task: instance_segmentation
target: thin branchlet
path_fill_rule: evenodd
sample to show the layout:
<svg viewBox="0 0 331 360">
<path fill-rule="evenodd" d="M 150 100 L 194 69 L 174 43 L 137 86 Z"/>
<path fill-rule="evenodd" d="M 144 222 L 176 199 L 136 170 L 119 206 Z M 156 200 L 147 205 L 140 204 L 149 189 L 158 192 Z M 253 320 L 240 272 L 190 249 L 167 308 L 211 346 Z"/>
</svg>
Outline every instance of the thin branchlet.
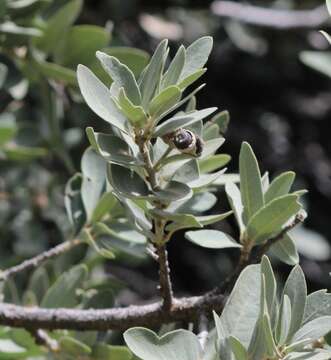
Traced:
<svg viewBox="0 0 331 360">
<path fill-rule="evenodd" d="M 39 254 L 31 259 L 26 260 L 19 264 L 15 266 L 9 268 L 0 272 L 0 280 L 7 280 L 11 276 L 18 274 L 37 267 L 45 261 L 60 255 L 83 243 L 80 239 L 74 239 L 73 240 L 69 240 L 58 245 L 51 249 Z"/>
<path fill-rule="evenodd" d="M 162 306 L 165 312 L 171 309 L 173 302 L 173 295 L 172 284 L 170 274 L 170 269 L 168 259 L 168 255 L 166 247 L 165 220 L 158 217 L 153 218 L 155 238 L 154 244 L 156 251 L 156 258 L 159 265 L 159 290 L 163 301 Z M 144 162 L 144 167 L 147 174 L 148 175 L 146 179 L 149 183 L 153 191 L 157 191 L 159 188 L 157 177 L 157 170 L 154 166 L 151 159 L 149 149 L 150 142 L 148 137 L 138 133 L 136 136 L 136 143 L 138 144 L 140 152 Z M 162 209 L 163 206 L 162 202 L 155 201 L 155 207 Z"/>
</svg>

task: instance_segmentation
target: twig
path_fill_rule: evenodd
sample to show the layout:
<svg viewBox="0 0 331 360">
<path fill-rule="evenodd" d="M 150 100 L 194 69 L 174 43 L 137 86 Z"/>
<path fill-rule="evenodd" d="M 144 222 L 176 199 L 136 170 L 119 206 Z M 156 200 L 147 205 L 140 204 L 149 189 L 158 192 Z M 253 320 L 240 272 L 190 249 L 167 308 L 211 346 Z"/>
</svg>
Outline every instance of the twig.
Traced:
<svg viewBox="0 0 331 360">
<path fill-rule="evenodd" d="M 82 243 L 82 241 L 78 239 L 72 239 L 74 240 L 67 241 L 60 244 L 51 249 L 40 254 L 30 259 L 24 261 L 18 265 L 12 267 L 7 269 L 0 272 L 0 280 L 5 280 L 9 277 L 21 272 L 25 271 L 31 268 L 35 268 L 45 261 L 51 258 L 55 257 L 64 253 L 68 251 L 74 247 Z"/>
<path fill-rule="evenodd" d="M 227 277 L 223 283 L 220 288 L 217 288 L 213 290 L 216 293 L 221 293 L 227 291 L 234 283 L 239 276 L 242 271 L 250 262 L 250 257 L 252 249 L 252 245 L 249 241 L 245 241 L 241 249 L 240 256 L 239 260 L 234 270 L 231 274 L 231 275 Z"/>
<path fill-rule="evenodd" d="M 199 323 L 199 331 L 198 338 L 202 349 L 204 350 L 207 342 L 209 333 L 208 330 L 208 321 L 206 316 L 202 313 L 200 316 Z"/>
<path fill-rule="evenodd" d="M 138 135 L 136 138 L 136 143 L 138 144 L 139 150 L 144 162 L 145 169 L 148 175 L 148 179 L 147 179 L 151 186 L 152 190 L 157 190 L 158 186 L 156 176 L 150 156 L 149 149 L 145 139 L 141 136 Z"/>
<path fill-rule="evenodd" d="M 224 297 L 221 295 L 214 296 L 204 295 L 204 296 L 174 299 L 171 310 L 165 312 L 161 301 L 147 305 L 131 306 L 124 308 L 100 309 L 92 309 L 86 310 L 57 308 L 59 309 L 45 309 L 37 307 L 26 307 L 3 303 L 0 304 L 0 325 L 30 329 L 44 329 L 53 330 L 57 329 L 80 330 L 94 330 L 98 331 L 115 330 L 124 330 L 134 326 L 144 326 L 151 327 L 179 321 L 196 321 L 202 312 L 209 316 L 213 310 L 218 312 L 222 311 L 224 303 Z"/>
<path fill-rule="evenodd" d="M 328 21 L 329 15 L 326 9 L 325 5 L 319 6 L 310 10 L 285 10 L 268 8 L 264 8 L 252 5 L 229 1 L 223 1 L 214 1 L 211 6 L 212 12 L 216 15 L 226 18 L 234 19 L 244 23 L 283 30 L 296 29 L 301 28 L 312 29 L 319 28 Z"/>
<path fill-rule="evenodd" d="M 168 311 L 171 309 L 173 302 L 173 293 L 170 275 L 170 271 L 166 246 L 166 237 L 164 229 L 165 225 L 165 221 L 156 217 L 154 220 L 154 226 L 155 240 L 153 244 L 156 250 L 157 259 L 159 266 L 159 289 L 163 301 L 162 304 L 164 311 Z M 149 140 L 142 134 L 137 134 L 136 141 L 139 147 L 140 153 L 144 161 L 145 170 L 148 175 L 147 180 L 154 191 L 159 189 L 156 173 L 157 173 L 157 169 L 154 168 L 150 156 L 148 144 L 149 144 Z M 155 200 L 155 206 L 162 209 L 163 203 Z"/>
<path fill-rule="evenodd" d="M 235 269 L 228 278 L 227 277 L 220 287 L 217 287 L 210 292 L 211 296 L 212 295 L 228 292 L 227 291 L 232 288 L 235 282 L 240 274 L 247 265 L 256 263 L 260 262 L 260 261 L 264 254 L 266 254 L 272 245 L 281 240 L 284 236 L 286 234 L 296 226 L 304 221 L 304 217 L 300 212 L 292 222 L 282 229 L 280 233 L 269 239 L 267 241 L 257 248 L 257 252 L 254 256 L 251 252 L 252 248 L 247 249 L 245 246 L 243 246 L 240 257 L 239 261 Z"/>
<path fill-rule="evenodd" d="M 266 241 L 265 243 L 258 248 L 258 250 L 253 259 L 251 259 L 251 263 L 259 263 L 264 254 L 266 254 L 271 247 L 273 245 L 279 241 L 281 241 L 284 236 L 285 235 L 291 230 L 298 225 L 304 221 L 304 216 L 300 213 L 299 213 L 292 222 L 285 227 L 284 228 L 280 233 Z"/>
<path fill-rule="evenodd" d="M 28 330 L 35 339 L 36 344 L 44 346 L 48 349 L 53 352 L 58 352 L 60 349 L 58 342 L 54 339 L 50 338 L 47 333 L 43 330 L 39 329 L 28 329 Z"/>
<path fill-rule="evenodd" d="M 155 246 L 157 247 L 157 251 L 159 267 L 159 274 L 160 290 L 161 296 L 163 300 L 163 307 L 166 311 L 172 308 L 173 300 L 173 293 L 171 280 L 170 275 L 170 270 L 168 260 L 168 256 L 165 244 Z"/>
</svg>

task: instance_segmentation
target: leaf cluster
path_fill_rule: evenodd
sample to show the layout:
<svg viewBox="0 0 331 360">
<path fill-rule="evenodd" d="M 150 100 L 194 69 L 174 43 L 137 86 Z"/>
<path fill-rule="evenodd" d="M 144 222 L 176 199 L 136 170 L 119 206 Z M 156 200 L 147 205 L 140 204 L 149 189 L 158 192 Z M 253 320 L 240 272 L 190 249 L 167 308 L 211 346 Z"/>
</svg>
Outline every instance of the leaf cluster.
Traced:
<svg viewBox="0 0 331 360">
<path fill-rule="evenodd" d="M 331 297 L 324 289 L 308 295 L 304 275 L 299 265 L 293 268 L 282 290 L 277 289 L 277 282 L 268 258 L 264 257 L 260 265 L 250 265 L 243 271 L 238 279 L 234 288 L 227 301 L 221 315 L 214 314 L 215 328 L 210 330 L 206 347 L 202 348 L 197 336 L 186 330 L 176 330 L 159 336 L 150 330 L 143 328 L 134 328 L 127 330 L 124 334 L 124 338 L 131 351 L 142 360 L 156 360 L 162 358 L 170 360 L 191 360 L 206 359 L 239 360 L 284 359 L 289 360 L 300 359 L 329 359 L 331 355 L 331 347 L 327 345 L 323 348 L 323 338 L 331 329 L 331 318 L 330 314 Z"/>
</svg>

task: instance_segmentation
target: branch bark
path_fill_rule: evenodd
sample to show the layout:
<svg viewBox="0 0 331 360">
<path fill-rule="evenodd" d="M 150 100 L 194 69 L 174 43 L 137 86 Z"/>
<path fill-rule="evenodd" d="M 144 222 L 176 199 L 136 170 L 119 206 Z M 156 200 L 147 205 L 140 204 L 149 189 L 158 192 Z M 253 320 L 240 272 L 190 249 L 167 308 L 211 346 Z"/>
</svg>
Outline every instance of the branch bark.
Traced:
<svg viewBox="0 0 331 360">
<path fill-rule="evenodd" d="M 193 321 L 197 320 L 202 312 L 210 315 L 212 311 L 221 312 L 223 308 L 225 298 L 221 295 L 213 296 L 205 295 L 203 296 L 174 299 L 171 310 L 165 311 L 161 302 L 153 303 L 148 305 L 132 306 L 124 308 L 117 308 L 97 310 L 91 309 L 87 310 L 73 309 L 45 309 L 37 307 L 26 307 L 9 304 L 4 303 L 0 304 L 0 325 L 24 328 L 32 330 L 37 330 L 41 329 L 48 330 L 64 329 L 73 330 L 95 330 L 100 331 L 115 330 L 119 330 L 123 331 L 134 326 L 144 326 L 151 327 L 179 321 Z"/>
<path fill-rule="evenodd" d="M 264 8 L 252 5 L 234 2 L 232 1 L 214 1 L 211 6 L 211 9 L 214 14 L 221 17 L 234 19 L 244 23 L 281 30 L 300 29 L 315 29 L 319 28 L 329 20 L 329 15 L 325 6 L 323 5 L 310 10 L 285 10 L 269 8 Z"/>
<path fill-rule="evenodd" d="M 171 280 L 170 275 L 170 269 L 168 261 L 168 256 L 166 246 L 165 244 L 156 246 L 158 258 L 159 268 L 159 274 L 160 290 L 161 296 L 163 300 L 163 308 L 166 310 L 170 310 L 172 306 L 173 300 L 173 293 Z"/>
<path fill-rule="evenodd" d="M 30 259 L 24 261 L 18 265 L 12 267 L 2 271 L 0 271 L 0 280 L 5 280 L 9 277 L 21 272 L 28 270 L 32 268 L 35 268 L 45 261 L 52 258 L 60 255 L 70 250 L 76 246 L 82 244 L 82 241 L 78 239 L 72 239 L 74 240 L 67 241 L 60 244 L 51 249 L 40 254 Z"/>
</svg>

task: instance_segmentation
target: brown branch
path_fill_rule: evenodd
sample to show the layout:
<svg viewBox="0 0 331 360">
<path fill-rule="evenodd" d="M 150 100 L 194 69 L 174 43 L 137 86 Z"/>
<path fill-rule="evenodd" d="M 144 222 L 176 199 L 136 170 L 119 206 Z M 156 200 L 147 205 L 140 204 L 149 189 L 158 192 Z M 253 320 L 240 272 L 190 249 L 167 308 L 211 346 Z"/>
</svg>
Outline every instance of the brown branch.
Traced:
<svg viewBox="0 0 331 360">
<path fill-rule="evenodd" d="M 5 280 L 9 277 L 21 272 L 25 271 L 31 268 L 35 268 L 45 261 L 52 258 L 60 255 L 70 250 L 74 247 L 82 243 L 82 241 L 78 239 L 67 241 L 60 244 L 51 249 L 40 254 L 30 259 L 24 261 L 18 265 L 12 267 L 2 271 L 0 271 L 0 280 Z"/>
<path fill-rule="evenodd" d="M 232 1 L 214 1 L 211 6 L 211 9 L 214 14 L 226 18 L 230 18 L 241 22 L 258 26 L 273 28 L 281 30 L 298 29 L 315 29 L 319 28 L 328 21 L 329 15 L 325 6 L 323 5 L 310 10 L 287 10 L 268 8 L 264 8 L 252 5 L 234 2 Z"/>
<path fill-rule="evenodd" d="M 4 303 L 0 304 L 0 324 L 5 326 L 25 328 L 30 330 L 37 329 L 44 329 L 53 330 L 57 329 L 80 330 L 94 330 L 98 331 L 115 330 L 125 330 L 134 326 L 142 326 L 153 327 L 158 325 L 180 321 L 193 321 L 197 320 L 202 312 L 210 315 L 212 311 L 221 312 L 224 304 L 224 298 L 222 295 L 214 296 L 204 295 L 204 296 L 174 299 L 171 310 L 165 312 L 161 302 L 153 303 L 148 305 L 132 306 L 124 308 L 117 308 L 97 310 L 91 309 L 87 310 L 73 309 L 45 309 L 37 307 L 26 307 L 9 304 Z"/>
<path fill-rule="evenodd" d="M 168 256 L 166 247 L 165 243 L 161 245 L 156 245 L 159 267 L 159 278 L 160 286 L 159 284 L 161 296 L 163 300 L 163 309 L 167 310 L 171 309 L 173 301 L 173 293 L 171 280 L 170 275 L 170 270 L 168 260 Z"/>
</svg>

